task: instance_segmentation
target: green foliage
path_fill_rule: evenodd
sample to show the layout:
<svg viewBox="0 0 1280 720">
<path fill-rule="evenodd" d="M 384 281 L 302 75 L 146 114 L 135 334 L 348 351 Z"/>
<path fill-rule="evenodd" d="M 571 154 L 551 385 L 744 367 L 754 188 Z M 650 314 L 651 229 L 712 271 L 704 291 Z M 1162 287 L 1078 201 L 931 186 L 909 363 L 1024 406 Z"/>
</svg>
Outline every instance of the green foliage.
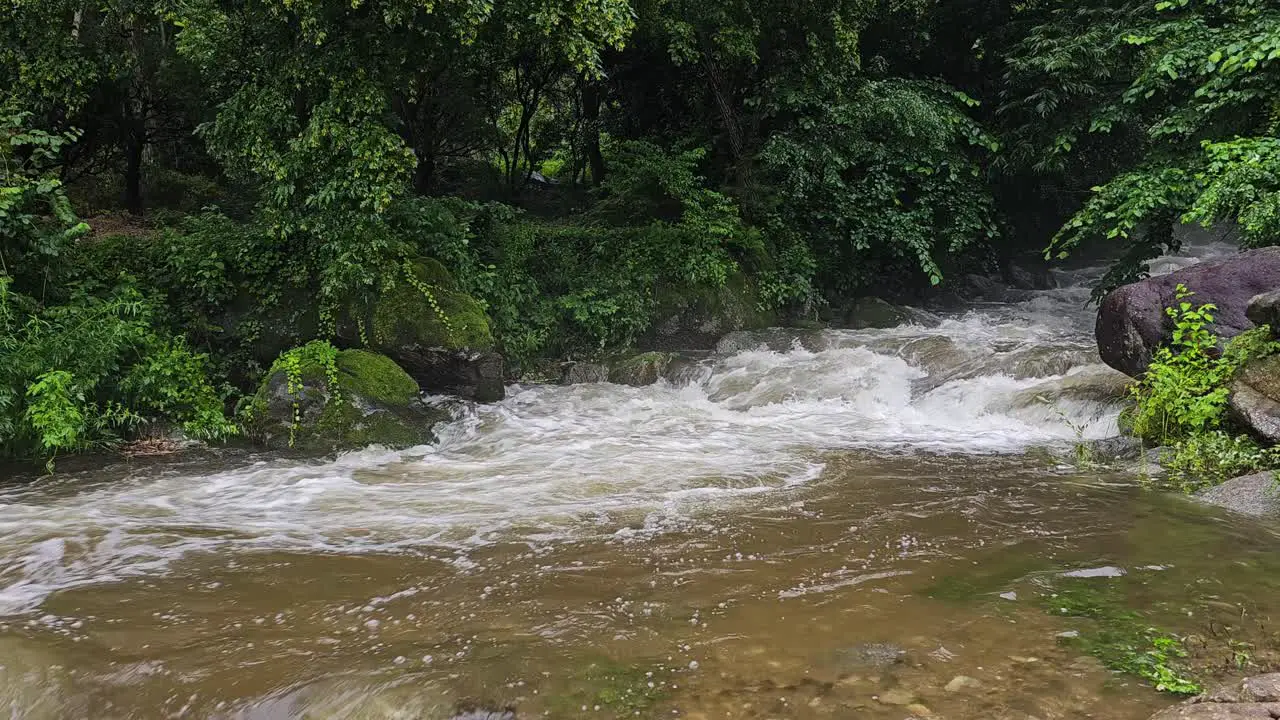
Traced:
<svg viewBox="0 0 1280 720">
<path fill-rule="evenodd" d="M 1180 638 L 1168 632 L 1148 625 L 1141 614 L 1123 607 L 1111 585 L 1099 588 L 1087 582 L 1071 581 L 1071 585 L 1058 586 L 1053 593 L 1044 597 L 1043 601 L 1055 614 L 1088 619 L 1094 623 L 1094 629 L 1075 638 L 1066 640 L 1101 660 L 1110 669 L 1144 678 L 1159 691 L 1191 696 L 1202 691 L 1201 685 L 1189 675 L 1185 662 L 1187 655 Z"/>
<path fill-rule="evenodd" d="M 1169 480 L 1180 490 L 1189 494 L 1219 484 L 1233 478 L 1280 467 L 1280 451 L 1275 448 L 1264 448 L 1247 436 L 1217 430 L 1196 433 L 1176 443 L 1171 452 L 1161 459 L 1169 472 Z"/>
<path fill-rule="evenodd" d="M 1174 324 L 1171 344 L 1157 349 L 1145 375 L 1130 388 L 1137 405 L 1130 418 L 1134 434 L 1160 444 L 1198 435 L 1217 429 L 1223 420 L 1228 398 L 1228 382 L 1240 366 L 1249 358 L 1273 352 L 1280 346 L 1266 338 L 1266 331 L 1247 333 L 1233 340 L 1224 352 L 1219 352 L 1219 339 L 1209 330 L 1216 308 L 1213 304 L 1194 306 L 1189 300 L 1193 294 L 1180 284 L 1177 290 L 1177 305 L 1165 310 Z"/>
<path fill-rule="evenodd" d="M 158 336 L 151 323 L 154 308 L 131 287 L 122 285 L 104 300 L 78 291 L 67 304 L 40 308 L 32 298 L 9 291 L 10 280 L 0 275 L 0 354 L 6 359 L 0 366 L 0 453 L 11 456 L 39 455 L 44 456 L 110 446 L 120 441 L 127 431 L 146 423 L 175 422 L 191 437 L 218 441 L 237 432 L 223 414 L 223 394 L 210 384 L 206 355 L 191 352 L 181 339 Z"/>
<path fill-rule="evenodd" d="M 1093 188 L 1094 195 L 1052 242 L 1048 252 L 1061 255 L 1094 238 L 1120 239 L 1130 246 L 1121 270 L 1107 279 L 1100 291 L 1137 276 L 1139 263 L 1175 247 L 1167 230 L 1175 219 L 1203 224 L 1228 223 L 1239 226 L 1245 243 L 1256 246 L 1280 243 L 1280 224 L 1276 220 L 1280 199 L 1280 155 L 1276 151 L 1275 93 L 1280 86 L 1280 9 L 1265 0 L 1231 2 L 1164 1 L 1125 19 L 1124 42 L 1137 50 L 1132 67 L 1123 68 L 1127 86 L 1112 89 L 1095 103 L 1089 132 L 1106 134 L 1115 128 L 1119 117 L 1141 130 L 1142 163 Z"/>
<path fill-rule="evenodd" d="M 67 145 L 77 139 L 74 133 L 51 134 L 29 127 L 30 113 L 9 114 L 0 107 L 0 274 L 38 280 L 41 271 L 73 241 L 87 232 L 89 227 L 76 219 L 58 177 L 58 157 Z"/>
<path fill-rule="evenodd" d="M 287 394 L 292 398 L 292 421 L 290 425 L 288 445 L 293 448 L 297 440 L 297 433 L 301 426 L 301 399 L 304 387 L 304 379 L 310 374 L 321 374 L 329 390 L 328 404 L 342 405 L 343 399 L 338 379 L 338 368 L 337 364 L 338 350 L 327 341 L 314 341 L 305 345 L 282 353 L 270 369 L 270 374 L 280 370 L 285 374 Z"/>
<path fill-rule="evenodd" d="M 995 150 L 998 144 L 963 112 L 975 101 L 932 84 L 889 80 L 861 82 L 848 98 L 821 109 L 822 123 L 806 118 L 795 130 L 775 137 L 763 150 L 762 159 L 776 180 L 779 223 L 802 233 L 814 249 L 825 286 L 850 293 L 871 283 L 887 268 L 920 271 L 934 286 L 943 280 L 943 264 L 997 236 L 991 197 L 982 182 L 981 155 Z"/>
</svg>

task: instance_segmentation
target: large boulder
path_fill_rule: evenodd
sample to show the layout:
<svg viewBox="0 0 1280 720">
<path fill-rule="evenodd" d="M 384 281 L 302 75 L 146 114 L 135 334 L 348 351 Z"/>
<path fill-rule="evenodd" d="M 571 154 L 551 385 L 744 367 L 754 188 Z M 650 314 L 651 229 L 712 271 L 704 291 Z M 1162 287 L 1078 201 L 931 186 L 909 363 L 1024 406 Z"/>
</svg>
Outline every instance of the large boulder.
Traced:
<svg viewBox="0 0 1280 720">
<path fill-rule="evenodd" d="M 1280 331 L 1280 289 L 1259 294 L 1251 299 L 1246 310 L 1246 317 L 1256 325 L 1260 326 L 1265 325 L 1270 327 L 1273 335 Z"/>
<path fill-rule="evenodd" d="M 333 351 L 328 345 L 316 343 L 282 355 L 262 382 L 250 408 L 250 432 L 270 447 L 324 452 L 356 448 L 377 444 L 393 447 L 409 447 L 435 441 L 431 427 L 448 416 L 446 412 L 421 403 L 419 384 L 390 358 L 364 350 Z"/>
<path fill-rule="evenodd" d="M 1145 372 L 1156 348 L 1170 340 L 1174 324 L 1164 311 L 1176 302 L 1176 288 L 1180 283 L 1196 294 L 1191 300 L 1196 304 L 1212 303 L 1216 305 L 1215 322 L 1211 330 L 1224 340 L 1256 326 L 1246 315 L 1251 300 L 1258 294 L 1280 288 L 1280 247 L 1253 250 L 1220 260 L 1205 262 L 1165 275 L 1146 279 L 1117 289 L 1105 297 L 1100 306 L 1096 326 L 1096 336 L 1101 357 L 1109 366 L 1135 377 Z"/>
<path fill-rule="evenodd" d="M 1156 713 L 1150 720 L 1272 720 L 1280 716 L 1280 673 L 1249 678 L 1221 686 L 1188 701 Z"/>
<path fill-rule="evenodd" d="M 495 350 L 488 318 L 481 303 L 460 289 L 453 277 L 437 261 L 423 258 L 413 261 L 394 288 L 383 293 L 354 327 L 349 323 L 344 332 L 346 341 L 363 341 L 371 348 L 395 360 L 427 393 L 452 395 L 481 402 L 497 401 L 504 397 L 503 358 Z"/>
<path fill-rule="evenodd" d="M 1257 437 L 1272 444 L 1280 443 L 1280 356 L 1274 355 L 1249 361 L 1238 371 L 1230 387 L 1228 414 L 1236 423 L 1249 429 Z"/>
<path fill-rule="evenodd" d="M 1264 517 L 1280 517 L 1280 486 L 1274 472 L 1266 472 L 1236 478 L 1197 493 L 1196 497 L 1205 503 L 1225 508 L 1243 514 Z"/>
</svg>

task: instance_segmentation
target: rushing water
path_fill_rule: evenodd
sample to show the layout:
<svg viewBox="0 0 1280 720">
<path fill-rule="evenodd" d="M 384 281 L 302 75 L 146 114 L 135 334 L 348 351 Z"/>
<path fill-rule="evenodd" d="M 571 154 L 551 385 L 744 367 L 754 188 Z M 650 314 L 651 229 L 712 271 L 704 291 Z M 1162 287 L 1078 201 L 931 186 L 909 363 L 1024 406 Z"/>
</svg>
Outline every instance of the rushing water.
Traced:
<svg viewBox="0 0 1280 720">
<path fill-rule="evenodd" d="M 729 337 L 714 356 L 655 386 L 515 386 L 500 405 L 457 408 L 436 445 L 400 452 L 370 449 L 323 461 L 238 455 L 109 467 L 51 477 L 0 491 L 0 710 L 16 718 L 449 718 L 467 709 L 512 710 L 520 717 L 868 718 L 1140 718 L 1169 700 L 1106 670 L 1060 634 L 1098 629 L 1059 611 L 1057 595 L 1082 588 L 1144 611 L 1143 619 L 1191 636 L 1192 660 L 1212 672 L 1272 658 L 1278 540 L 1266 528 L 1135 487 L 1134 469 L 1084 470 L 1063 463 L 1073 443 L 1115 436 L 1121 378 L 1097 363 L 1082 277 L 1063 275 L 1065 287 L 888 330 L 753 333 Z"/>
</svg>

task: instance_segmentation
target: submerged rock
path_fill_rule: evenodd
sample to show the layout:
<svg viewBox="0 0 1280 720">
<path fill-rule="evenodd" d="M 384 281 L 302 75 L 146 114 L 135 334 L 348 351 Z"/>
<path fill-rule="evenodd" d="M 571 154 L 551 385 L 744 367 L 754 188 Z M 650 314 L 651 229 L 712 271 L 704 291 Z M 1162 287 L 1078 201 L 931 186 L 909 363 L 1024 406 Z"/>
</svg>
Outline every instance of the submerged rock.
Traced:
<svg viewBox="0 0 1280 720">
<path fill-rule="evenodd" d="M 1176 286 L 1182 284 L 1196 294 L 1190 300 L 1195 305 L 1210 303 L 1216 304 L 1215 321 L 1209 329 L 1224 340 L 1256 326 L 1245 314 L 1252 299 L 1260 293 L 1280 288 L 1280 248 L 1262 248 L 1212 262 L 1204 262 L 1163 276 L 1153 277 L 1121 287 L 1107 295 L 1100 304 L 1095 333 L 1101 357 L 1108 365 L 1131 376 L 1137 376 L 1145 371 L 1156 348 L 1170 341 L 1174 324 L 1164 311 L 1176 302 Z"/>
<path fill-rule="evenodd" d="M 1251 430 L 1253 434 L 1270 443 L 1280 443 L 1280 356 L 1270 356 L 1251 361 L 1238 372 L 1230 387 L 1229 413 L 1234 421 Z"/>
<path fill-rule="evenodd" d="M 481 402 L 491 402 L 504 398 L 503 357 L 496 353 L 487 315 L 479 301 L 462 291 L 444 267 L 434 260 L 421 258 L 414 261 L 395 287 L 383 293 L 359 320 L 344 326 L 344 338 L 351 343 L 361 342 L 396 361 L 428 393 L 453 395 Z"/>
<path fill-rule="evenodd" d="M 1256 516 L 1280 516 L 1280 486 L 1274 472 L 1266 472 L 1236 478 L 1214 487 L 1203 490 L 1194 496 L 1206 503 L 1244 514 Z"/>
<path fill-rule="evenodd" d="M 1150 720 L 1272 720 L 1280 716 L 1280 674 L 1271 674 L 1246 679 L 1223 685 L 1181 704 L 1154 714 Z"/>
<path fill-rule="evenodd" d="M 905 659 L 906 650 L 900 646 L 889 643 L 864 643 L 837 651 L 837 660 L 841 666 L 856 668 L 867 668 L 882 669 L 901 662 Z"/>
<path fill-rule="evenodd" d="M 443 411 L 423 405 L 419 399 L 419 385 L 403 369 L 387 357 L 363 350 L 347 350 L 336 353 L 332 370 L 313 357 L 305 356 L 293 368 L 283 361 L 278 361 L 261 385 L 252 402 L 250 431 L 270 447 L 292 447 L 315 451 L 347 449 L 379 444 L 394 447 L 407 447 L 433 441 L 432 425 L 448 416 Z"/>
</svg>

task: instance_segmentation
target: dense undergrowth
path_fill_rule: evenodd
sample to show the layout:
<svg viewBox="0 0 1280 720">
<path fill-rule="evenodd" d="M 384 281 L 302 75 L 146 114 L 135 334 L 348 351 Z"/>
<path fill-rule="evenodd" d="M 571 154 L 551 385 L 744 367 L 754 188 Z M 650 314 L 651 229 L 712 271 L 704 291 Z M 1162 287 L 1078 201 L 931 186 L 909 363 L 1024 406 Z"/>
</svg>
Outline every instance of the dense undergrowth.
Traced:
<svg viewBox="0 0 1280 720">
<path fill-rule="evenodd" d="M 1162 460 L 1169 470 L 1169 480 L 1188 494 L 1238 476 L 1280 467 L 1280 450 L 1263 446 L 1230 423 L 1227 410 L 1231 381 L 1246 362 L 1280 352 L 1280 343 L 1273 339 L 1271 328 L 1263 327 L 1248 331 L 1223 344 L 1210 329 L 1217 308 L 1212 304 L 1195 305 L 1192 293 L 1179 284 L 1176 305 L 1166 310 L 1174 326 L 1171 343 L 1157 350 L 1144 376 L 1130 388 L 1135 405 L 1123 419 L 1133 434 L 1154 445 L 1169 447 Z"/>
<path fill-rule="evenodd" d="M 918 300 L 946 292 L 968 273 L 1013 272 L 1012 263 L 1109 244 L 1122 257 L 1098 291 L 1141 275 L 1143 259 L 1176 248 L 1172 222 L 1234 222 L 1251 246 L 1275 243 L 1280 152 L 1276 152 L 1277 12 L 1268 2 L 1110 0 L 964 3 L 828 0 L 807 4 L 754 0 L 731 4 L 615 0 L 415 3 L 393 0 L 354 4 L 325 0 L 228 6 L 211 2 L 28 0 L 0 11 L 0 456 L 48 457 L 176 428 L 209 440 L 233 436 L 246 399 L 282 353 L 320 339 L 350 348 L 370 344 L 368 318 L 387 315 L 386 299 L 411 287 L 450 334 L 492 342 L 516 370 L 544 358 L 578 357 L 649 344 L 672 317 L 707 326 L 709 316 L 732 314 L 737 325 L 815 319 L 827 306 L 866 294 Z M 1243 466 L 1260 450 L 1217 436 L 1216 391 L 1204 391 L 1164 415 L 1135 418 L 1146 430 Z M 1221 366 L 1166 363 L 1209 384 Z M 1158 374 L 1147 385 L 1148 408 L 1167 399 Z M 450 330 L 452 310 L 476 317 Z"/>
</svg>

